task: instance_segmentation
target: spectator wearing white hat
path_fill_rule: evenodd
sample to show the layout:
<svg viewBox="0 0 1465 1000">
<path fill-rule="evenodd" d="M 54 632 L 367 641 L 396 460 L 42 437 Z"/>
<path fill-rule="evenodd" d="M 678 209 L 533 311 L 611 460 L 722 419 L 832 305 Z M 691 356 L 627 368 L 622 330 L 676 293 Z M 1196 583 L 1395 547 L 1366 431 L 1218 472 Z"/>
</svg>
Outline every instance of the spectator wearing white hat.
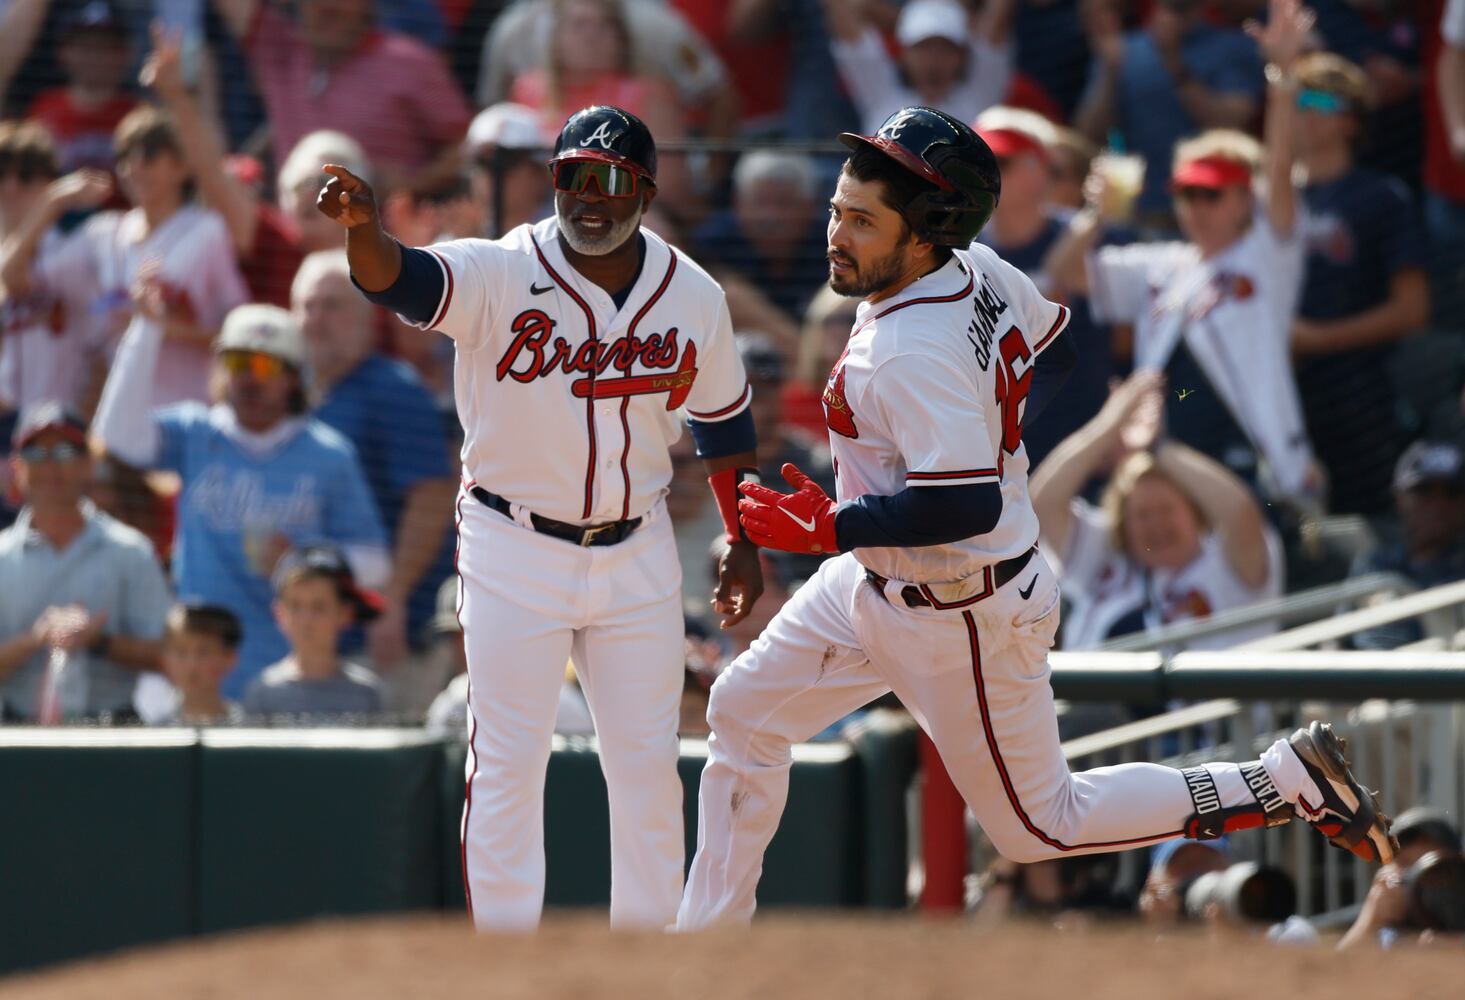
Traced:
<svg viewBox="0 0 1465 1000">
<path fill-rule="evenodd" d="M 171 471 L 180 478 L 173 570 L 179 598 L 204 600 L 227 608 L 240 618 L 244 631 L 238 665 L 225 681 L 222 694 L 237 700 L 260 669 L 284 657 L 288 649 L 271 612 L 271 573 L 284 553 L 311 543 L 327 542 L 340 546 L 362 586 L 375 587 L 389 579 L 385 533 L 352 444 L 327 425 L 306 415 L 305 346 L 301 331 L 289 313 L 275 306 L 252 304 L 231 310 L 215 343 L 211 385 L 212 405 L 192 402 L 156 409 L 149 404 L 149 382 L 158 357 L 159 338 L 139 338 L 119 351 L 93 425 L 94 434 L 114 457 L 133 466 Z"/>
<path fill-rule="evenodd" d="M 549 150 L 541 132 L 539 115 L 531 108 L 510 102 L 500 102 L 479 112 L 470 125 L 465 142 L 472 197 L 484 214 L 478 235 L 496 238 L 523 224 L 536 221 L 547 213 L 553 195 L 544 166 Z"/>
<path fill-rule="evenodd" d="M 835 62 L 859 112 L 864 132 L 874 133 L 888 116 L 903 107 L 918 105 L 931 106 L 966 121 L 1002 101 L 1012 80 L 1014 56 L 1009 34 L 1016 0 L 989 0 L 977 16 L 956 0 L 912 0 L 901 9 L 895 32 L 900 49 L 898 61 L 891 58 L 880 35 L 867 20 L 859 0 L 824 0 Z"/>
</svg>

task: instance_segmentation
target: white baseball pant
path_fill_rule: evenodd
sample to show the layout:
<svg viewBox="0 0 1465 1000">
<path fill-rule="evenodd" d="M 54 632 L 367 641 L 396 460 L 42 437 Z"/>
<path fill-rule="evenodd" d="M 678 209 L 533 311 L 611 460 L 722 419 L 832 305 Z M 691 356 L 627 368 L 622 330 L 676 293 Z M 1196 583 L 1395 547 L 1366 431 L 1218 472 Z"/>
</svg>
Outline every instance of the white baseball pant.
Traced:
<svg viewBox="0 0 1465 1000">
<path fill-rule="evenodd" d="M 677 773 L 679 705 L 685 673 L 679 566 L 670 521 L 659 504 L 627 539 L 612 546 L 584 547 L 532 531 L 522 511 L 512 521 L 463 492 L 459 498 L 459 598 L 470 682 L 467 792 L 461 830 L 466 887 L 472 916 L 479 929 L 530 929 L 541 916 L 545 877 L 543 794 L 555 719 L 567 661 L 573 661 L 594 720 L 608 793 L 611 836 L 611 925 L 662 929 L 674 920 L 681 892 L 684 860 L 682 789 Z"/>
<path fill-rule="evenodd" d="M 787 797 L 791 745 L 807 739 L 861 706 L 892 689 L 930 735 L 959 791 L 998 850 L 1011 861 L 1030 862 L 1070 854 L 1120 850 L 1178 837 L 1197 809 L 1182 771 L 1140 762 L 1071 774 L 1061 751 L 1046 657 L 1059 623 L 1056 575 L 1038 552 L 1025 569 L 988 597 L 960 608 L 907 607 L 898 580 L 878 590 L 851 553 L 823 562 L 815 576 L 796 592 L 756 642 L 716 681 L 711 693 L 709 757 L 700 782 L 698 845 L 678 918 L 678 930 L 751 919 L 764 852 L 776 829 Z M 1281 795 L 1294 802 L 1305 778 L 1300 764 L 1281 741 L 1261 759 Z M 1255 805 L 1257 800 L 1236 764 L 1208 764 L 1221 809 Z"/>
</svg>

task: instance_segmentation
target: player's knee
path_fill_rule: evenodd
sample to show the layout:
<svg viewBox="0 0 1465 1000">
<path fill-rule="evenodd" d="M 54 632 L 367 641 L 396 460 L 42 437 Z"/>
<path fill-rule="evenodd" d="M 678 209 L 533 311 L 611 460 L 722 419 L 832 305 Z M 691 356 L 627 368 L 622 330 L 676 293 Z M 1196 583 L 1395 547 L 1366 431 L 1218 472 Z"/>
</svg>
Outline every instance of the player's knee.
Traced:
<svg viewBox="0 0 1465 1000">
<path fill-rule="evenodd" d="M 753 720 L 762 717 L 767 711 L 756 706 L 741 704 L 735 688 L 729 693 L 725 687 L 721 692 L 715 684 L 708 707 L 707 720 L 712 734 L 718 741 L 725 755 L 759 766 L 775 766 L 790 762 L 792 758 L 791 745 L 788 740 L 760 728 Z"/>
<path fill-rule="evenodd" d="M 1006 860 L 1021 864 L 1030 864 L 1062 856 L 1063 852 L 1059 851 L 1023 830 L 1015 829 L 1003 831 L 985 830 L 995 848 Z"/>
</svg>

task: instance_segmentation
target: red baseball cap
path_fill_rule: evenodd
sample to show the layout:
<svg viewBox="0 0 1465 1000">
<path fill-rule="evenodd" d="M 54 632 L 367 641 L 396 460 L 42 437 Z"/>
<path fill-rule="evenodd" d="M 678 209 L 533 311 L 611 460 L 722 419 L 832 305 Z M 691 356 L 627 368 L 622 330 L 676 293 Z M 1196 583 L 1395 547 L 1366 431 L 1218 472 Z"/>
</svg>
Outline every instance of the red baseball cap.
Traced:
<svg viewBox="0 0 1465 1000">
<path fill-rule="evenodd" d="M 1174 169 L 1170 183 L 1171 191 L 1186 187 L 1217 189 L 1218 190 L 1233 186 L 1248 187 L 1252 180 L 1252 172 L 1244 163 L 1216 156 L 1206 156 L 1182 162 Z"/>
<path fill-rule="evenodd" d="M 1035 155 L 1046 162 L 1048 158 L 1047 148 L 1037 137 L 1021 130 L 1006 128 L 980 128 L 976 130 L 997 158 L 1012 158 L 1024 155 Z"/>
<path fill-rule="evenodd" d="M 35 406 L 23 414 L 14 431 L 13 444 L 16 449 L 23 448 L 44 432 L 55 431 L 78 446 L 85 447 L 87 442 L 87 424 L 77 413 L 59 402 L 45 402 Z"/>
</svg>

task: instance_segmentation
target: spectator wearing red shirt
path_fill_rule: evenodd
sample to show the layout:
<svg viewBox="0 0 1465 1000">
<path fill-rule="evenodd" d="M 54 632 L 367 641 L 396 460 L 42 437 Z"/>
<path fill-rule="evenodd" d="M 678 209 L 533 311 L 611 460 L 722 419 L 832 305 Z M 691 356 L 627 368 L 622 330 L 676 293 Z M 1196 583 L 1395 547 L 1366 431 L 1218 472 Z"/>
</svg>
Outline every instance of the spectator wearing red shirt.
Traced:
<svg viewBox="0 0 1465 1000">
<path fill-rule="evenodd" d="M 137 102 L 125 89 L 132 54 L 126 22 L 110 0 L 86 0 L 62 16 L 56 56 L 67 82 L 64 86 L 41 91 L 30 104 L 27 116 L 48 128 L 57 144 L 60 171 L 65 174 L 83 167 L 112 168 L 112 137 L 117 126 Z M 16 63 L 0 70 L 0 75 L 7 79 L 36 42 L 52 0 L 16 0 L 2 27 L 6 38 L 0 64 Z"/>
<path fill-rule="evenodd" d="M 411 38 L 376 29 L 371 0 L 300 0 L 298 21 L 293 21 L 266 0 L 213 0 L 217 11 L 243 46 L 264 102 L 276 157 L 281 157 L 310 132 L 326 128 L 336 129 L 359 141 L 378 170 L 377 188 L 424 187 L 453 175 L 470 112 L 442 57 Z"/>
</svg>

